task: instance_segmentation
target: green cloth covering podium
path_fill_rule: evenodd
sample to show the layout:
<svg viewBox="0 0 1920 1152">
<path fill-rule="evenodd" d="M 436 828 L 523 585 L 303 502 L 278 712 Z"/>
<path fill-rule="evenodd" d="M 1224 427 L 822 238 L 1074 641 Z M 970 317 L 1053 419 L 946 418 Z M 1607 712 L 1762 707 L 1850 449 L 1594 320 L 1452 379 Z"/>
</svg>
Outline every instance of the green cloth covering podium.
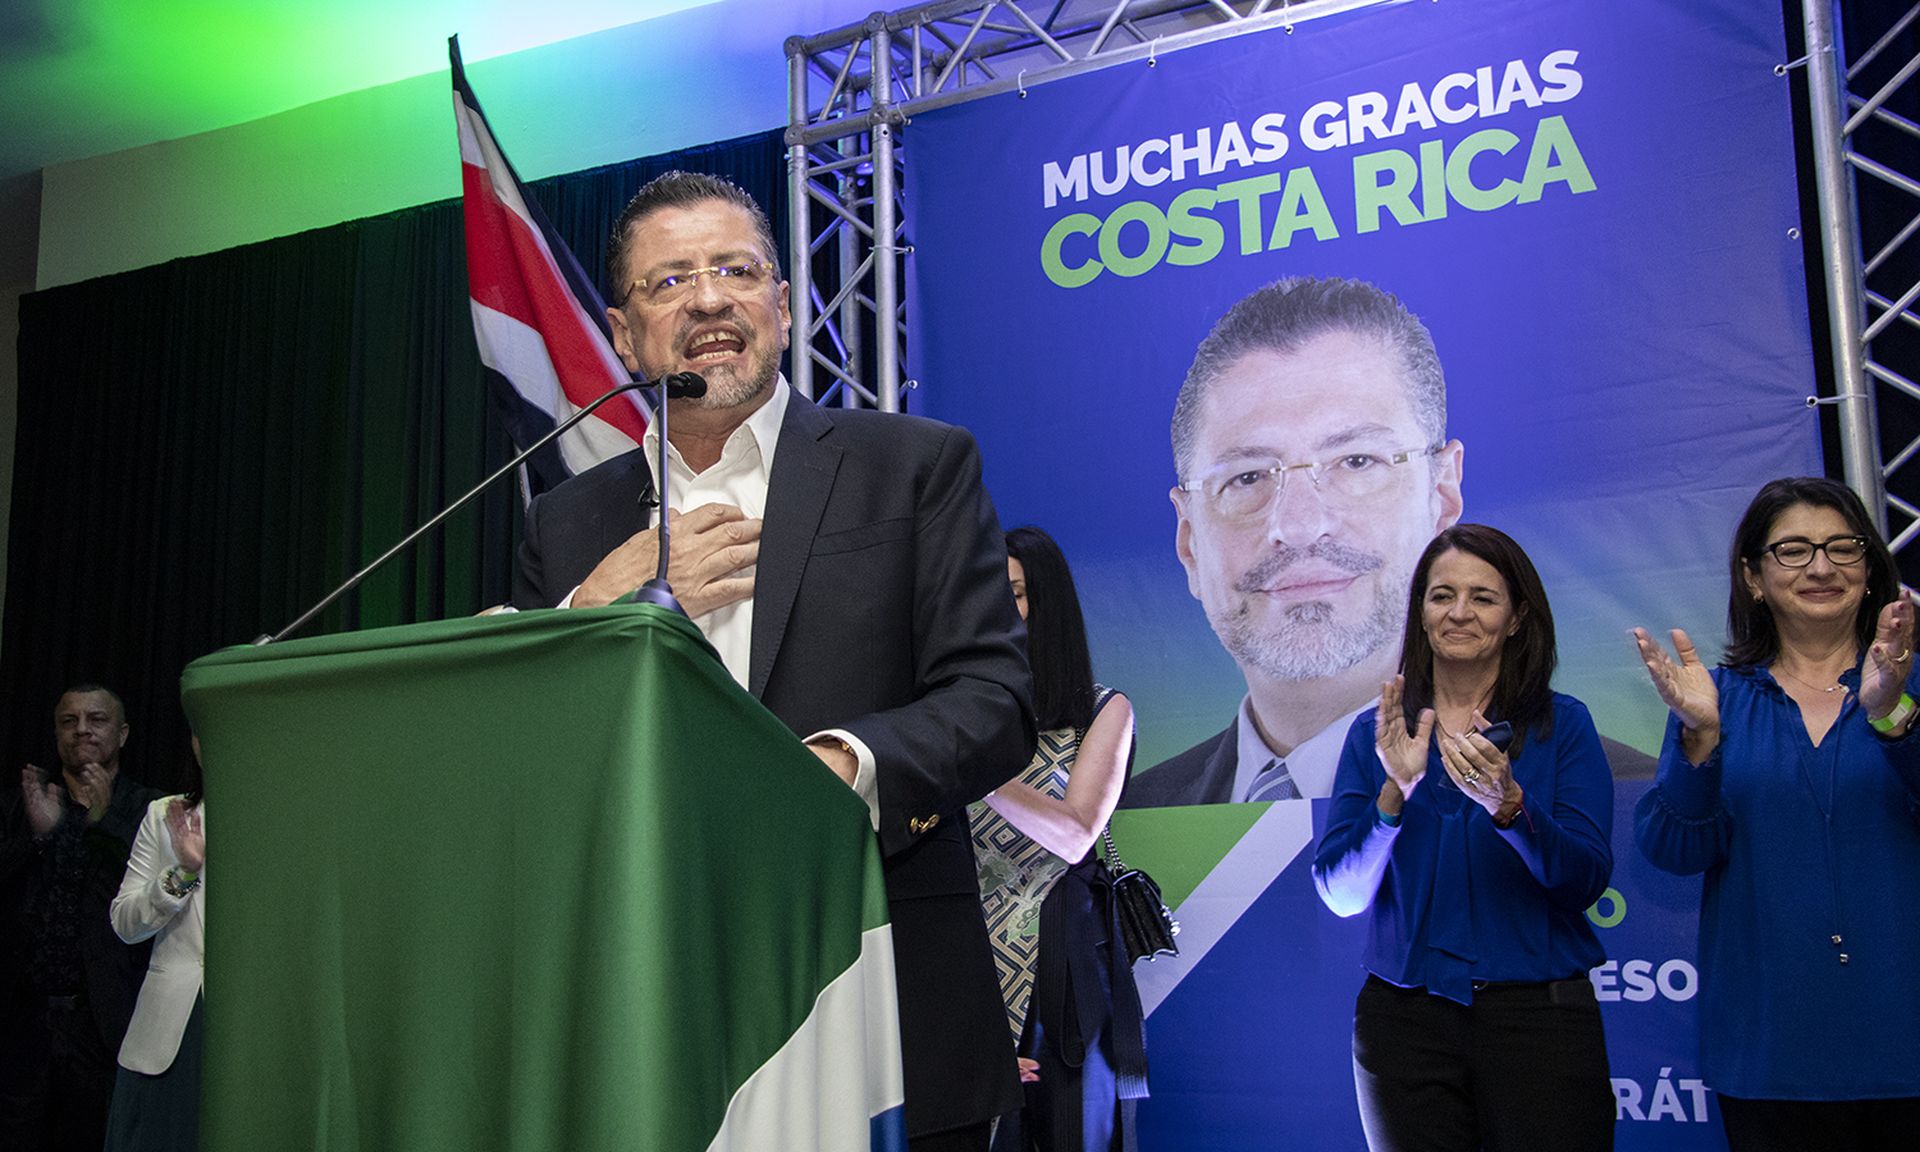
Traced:
<svg viewBox="0 0 1920 1152">
<path fill-rule="evenodd" d="M 880 857 L 865 805 L 729 676 L 691 623 L 656 607 L 630 606 L 462 619 L 229 650 L 195 661 L 183 675 L 184 704 L 204 747 L 209 792 L 231 817 L 222 831 L 219 895 L 209 897 L 203 1147 L 211 1152 L 289 1149 L 523 1150 L 903 1147 L 896 997 Z"/>
</svg>

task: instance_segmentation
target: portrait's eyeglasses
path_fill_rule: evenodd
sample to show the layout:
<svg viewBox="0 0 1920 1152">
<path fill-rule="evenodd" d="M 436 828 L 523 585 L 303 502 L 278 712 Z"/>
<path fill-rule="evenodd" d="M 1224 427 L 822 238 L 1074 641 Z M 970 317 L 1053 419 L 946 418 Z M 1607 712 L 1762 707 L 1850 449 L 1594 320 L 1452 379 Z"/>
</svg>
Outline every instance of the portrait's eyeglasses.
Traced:
<svg viewBox="0 0 1920 1152">
<path fill-rule="evenodd" d="M 1184 493 L 1199 493 L 1213 512 L 1226 519 L 1246 519 L 1264 514 L 1284 489 L 1288 472 L 1304 471 L 1323 498 L 1359 502 L 1382 491 L 1392 483 L 1395 466 L 1438 454 L 1440 445 L 1381 453 L 1353 451 L 1323 462 L 1289 463 L 1269 457 L 1224 462 L 1177 486 Z"/>
<path fill-rule="evenodd" d="M 730 296 L 742 297 L 765 285 L 773 275 L 774 266 L 770 261 L 752 260 L 671 273 L 655 278 L 641 278 L 632 281 L 615 306 L 620 306 L 636 296 L 647 304 L 666 305 L 676 303 L 691 294 L 703 279 L 710 278 L 721 291 Z"/>
<path fill-rule="evenodd" d="M 1817 543 L 1800 537 L 1787 538 L 1766 546 L 1762 549 L 1763 553 L 1771 554 L 1777 563 L 1784 567 L 1797 569 L 1809 566 L 1817 552 L 1824 552 L 1831 563 L 1837 566 L 1849 566 L 1860 562 L 1866 555 L 1869 545 L 1868 537 L 1859 535 L 1841 535 Z"/>
</svg>

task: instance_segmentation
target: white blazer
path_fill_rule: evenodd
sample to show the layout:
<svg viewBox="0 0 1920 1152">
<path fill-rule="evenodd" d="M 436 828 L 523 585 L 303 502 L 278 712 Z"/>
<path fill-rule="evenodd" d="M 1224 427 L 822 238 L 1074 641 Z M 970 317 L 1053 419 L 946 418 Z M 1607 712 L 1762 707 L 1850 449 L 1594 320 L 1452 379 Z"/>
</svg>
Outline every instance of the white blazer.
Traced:
<svg viewBox="0 0 1920 1152">
<path fill-rule="evenodd" d="M 154 1076 L 167 1070 L 174 1060 L 187 1022 L 203 985 L 205 872 L 200 885 L 183 898 L 171 896 L 162 888 L 162 878 L 178 861 L 165 818 L 172 796 L 152 801 L 140 828 L 119 891 L 109 911 L 116 934 L 129 945 L 155 937 L 148 969 L 119 1056 L 120 1066 Z"/>
</svg>

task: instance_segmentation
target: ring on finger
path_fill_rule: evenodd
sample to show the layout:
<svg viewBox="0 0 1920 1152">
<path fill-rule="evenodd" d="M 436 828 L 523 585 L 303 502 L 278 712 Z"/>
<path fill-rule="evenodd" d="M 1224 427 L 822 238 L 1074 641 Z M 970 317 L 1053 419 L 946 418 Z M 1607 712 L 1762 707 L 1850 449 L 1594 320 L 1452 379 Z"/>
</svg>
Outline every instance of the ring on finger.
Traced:
<svg viewBox="0 0 1920 1152">
<path fill-rule="evenodd" d="M 1911 648 L 1904 648 L 1899 654 L 1892 657 L 1893 662 L 1898 663 L 1906 663 L 1912 658 L 1912 652 Z"/>
</svg>

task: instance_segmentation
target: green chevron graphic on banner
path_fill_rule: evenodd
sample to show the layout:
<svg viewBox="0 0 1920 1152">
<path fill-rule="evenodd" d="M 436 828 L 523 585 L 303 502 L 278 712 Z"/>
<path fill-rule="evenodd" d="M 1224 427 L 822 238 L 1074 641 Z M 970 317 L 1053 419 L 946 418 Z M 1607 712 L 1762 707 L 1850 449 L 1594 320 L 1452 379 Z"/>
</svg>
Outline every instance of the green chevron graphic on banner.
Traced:
<svg viewBox="0 0 1920 1152">
<path fill-rule="evenodd" d="M 1116 848 L 1125 864 L 1151 873 L 1169 907 L 1177 909 L 1266 810 L 1267 803 L 1242 803 L 1171 808 L 1116 811 L 1111 819 Z"/>
</svg>

